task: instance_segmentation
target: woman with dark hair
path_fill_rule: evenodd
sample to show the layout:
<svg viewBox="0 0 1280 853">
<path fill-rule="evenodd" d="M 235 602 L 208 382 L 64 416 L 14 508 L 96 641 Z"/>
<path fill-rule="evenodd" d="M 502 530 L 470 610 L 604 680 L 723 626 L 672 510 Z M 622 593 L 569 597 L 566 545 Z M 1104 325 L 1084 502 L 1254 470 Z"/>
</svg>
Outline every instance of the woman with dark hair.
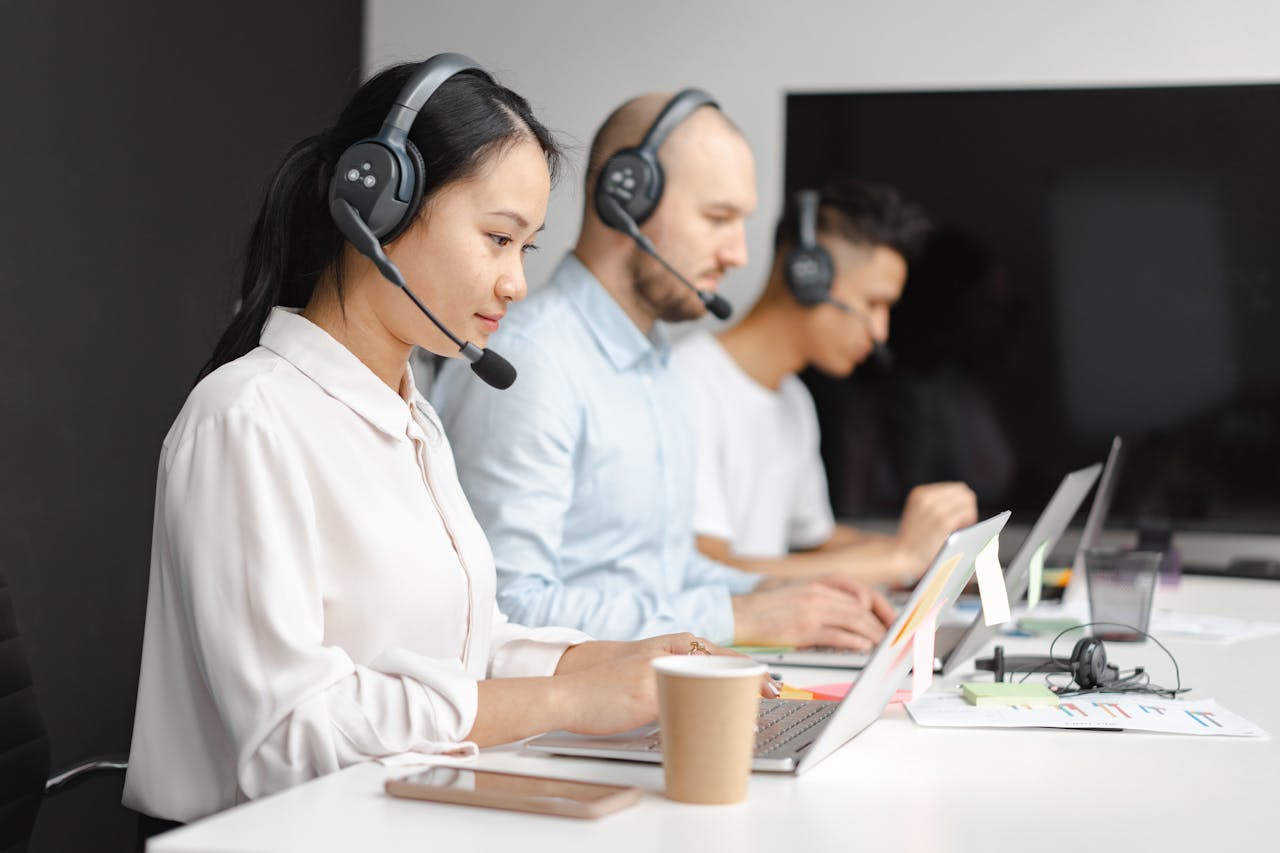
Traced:
<svg viewBox="0 0 1280 853">
<path fill-rule="evenodd" d="M 593 733 L 622 731 L 656 718 L 655 687 L 648 660 L 660 654 L 687 653 L 696 637 L 678 634 L 634 643 L 598 643 L 568 629 L 528 629 L 508 623 L 496 607 L 493 557 L 457 481 L 451 452 L 435 412 L 417 392 L 407 362 L 413 346 L 456 356 L 455 345 L 343 238 L 329 215 L 329 187 L 338 158 L 349 145 L 375 135 L 417 65 L 384 70 L 359 89 L 333 129 L 292 148 L 272 181 L 251 237 L 239 308 L 164 441 L 158 478 L 145 641 L 125 804 L 160 819 L 188 821 L 351 764 L 418 753 L 466 753 L 554 728 Z M 520 97 L 474 68 L 453 74 L 430 95 L 408 132 L 423 161 L 421 212 L 384 246 L 417 297 L 460 337 L 483 346 L 511 302 L 526 295 L 522 261 L 542 223 L 559 151 Z"/>
</svg>

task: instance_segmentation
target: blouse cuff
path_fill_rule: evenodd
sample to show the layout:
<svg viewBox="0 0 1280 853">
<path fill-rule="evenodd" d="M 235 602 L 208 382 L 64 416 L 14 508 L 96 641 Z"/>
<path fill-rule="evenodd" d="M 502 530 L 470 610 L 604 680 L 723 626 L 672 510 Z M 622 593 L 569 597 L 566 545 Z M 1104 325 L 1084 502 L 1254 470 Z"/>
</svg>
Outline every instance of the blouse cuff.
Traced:
<svg viewBox="0 0 1280 853">
<path fill-rule="evenodd" d="M 565 651 L 571 646 L 590 640 L 589 636 L 576 630 L 565 628 L 543 628 L 530 631 L 528 636 L 510 640 L 494 649 L 490 663 L 489 678 L 527 677 L 549 676 L 554 674 Z"/>
</svg>

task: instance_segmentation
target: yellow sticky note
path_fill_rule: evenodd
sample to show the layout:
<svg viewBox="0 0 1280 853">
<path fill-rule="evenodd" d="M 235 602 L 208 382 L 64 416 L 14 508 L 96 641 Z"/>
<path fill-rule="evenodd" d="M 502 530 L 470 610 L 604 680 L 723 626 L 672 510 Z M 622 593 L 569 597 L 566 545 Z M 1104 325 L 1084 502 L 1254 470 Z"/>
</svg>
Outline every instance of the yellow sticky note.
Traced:
<svg viewBox="0 0 1280 853">
<path fill-rule="evenodd" d="M 1045 554 L 1049 543 L 1045 541 L 1039 546 L 1032 555 L 1029 566 L 1027 601 L 1028 609 L 1036 607 L 1041 598 L 1044 575 L 1044 564 Z"/>
<path fill-rule="evenodd" d="M 985 624 L 990 626 L 1007 622 L 1011 619 L 1006 585 L 998 557 L 999 545 L 998 535 L 991 539 L 979 553 L 975 563 L 975 572 L 978 584 Z"/>
<path fill-rule="evenodd" d="M 793 687 L 783 684 L 780 689 L 780 699 L 812 700 L 815 694 L 811 691 Z"/>
</svg>

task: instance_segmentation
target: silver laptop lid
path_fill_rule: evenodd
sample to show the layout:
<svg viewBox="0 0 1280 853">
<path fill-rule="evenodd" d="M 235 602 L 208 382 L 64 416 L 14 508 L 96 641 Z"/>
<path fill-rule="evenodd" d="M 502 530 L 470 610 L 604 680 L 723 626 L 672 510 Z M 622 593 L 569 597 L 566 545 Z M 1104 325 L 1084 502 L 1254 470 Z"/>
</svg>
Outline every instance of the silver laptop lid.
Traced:
<svg viewBox="0 0 1280 853">
<path fill-rule="evenodd" d="M 1083 557 L 1085 552 L 1095 545 L 1105 525 L 1123 461 L 1123 443 L 1121 437 L 1115 436 L 1113 440 L 1073 561 L 1071 580 L 1064 596 L 1064 603 L 1087 601 L 1087 585 Z"/>
<path fill-rule="evenodd" d="M 1027 591 L 1031 558 L 1039 547 L 1045 547 L 1047 553 L 1059 539 L 1078 510 L 1103 467 L 1100 462 L 1066 475 L 1005 571 L 1005 583 L 1011 605 L 1020 599 Z M 979 651 L 999 630 L 999 626 L 988 626 L 979 612 L 944 662 L 943 675 L 950 675 L 963 662 Z"/>
<path fill-rule="evenodd" d="M 796 769 L 800 774 L 822 760 L 877 719 L 892 698 L 912 664 L 912 640 L 921 623 L 930 613 L 941 614 L 951 606 L 972 575 L 977 554 L 1005 525 L 1011 513 L 1007 511 L 972 526 L 958 530 L 950 535 L 880 643 L 872 653 L 868 663 L 812 745 L 803 755 Z"/>
</svg>

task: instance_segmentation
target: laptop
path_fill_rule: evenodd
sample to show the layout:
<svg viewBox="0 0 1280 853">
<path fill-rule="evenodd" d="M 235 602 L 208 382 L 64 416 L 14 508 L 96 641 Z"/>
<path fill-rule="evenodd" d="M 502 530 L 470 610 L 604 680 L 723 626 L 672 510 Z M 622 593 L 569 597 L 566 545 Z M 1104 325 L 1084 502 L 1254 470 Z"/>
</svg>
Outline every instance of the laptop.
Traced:
<svg viewBox="0 0 1280 853">
<path fill-rule="evenodd" d="M 1035 552 L 1043 546 L 1045 556 L 1063 534 L 1103 469 L 1101 462 L 1067 474 L 1063 479 L 1048 504 L 1005 571 L 1005 584 L 1010 604 L 1015 603 L 1026 595 L 1029 585 L 1030 563 Z M 1000 625 L 987 626 L 980 611 L 946 652 L 936 651 L 943 675 L 949 675 L 980 650 L 1001 631 Z"/>
<path fill-rule="evenodd" d="M 803 773 L 868 727 L 889 703 L 912 665 L 911 641 L 923 620 L 950 607 L 973 574 L 975 556 L 1004 526 L 1009 517 L 1008 511 L 951 534 L 870 658 L 859 678 L 840 702 L 776 699 L 761 699 L 753 770 Z M 526 748 L 545 753 L 660 763 L 662 755 L 656 724 L 603 738 L 555 731 L 527 742 Z"/>
<path fill-rule="evenodd" d="M 1084 554 L 1095 544 L 1103 529 L 1115 490 L 1123 460 L 1124 447 L 1121 437 L 1115 436 L 1112 442 L 1109 454 L 1074 557 L 1071 578 L 1063 597 L 1063 606 L 1073 606 L 1087 605 L 1087 583 L 1084 565 Z"/>
<path fill-rule="evenodd" d="M 1006 585 L 1011 603 L 1026 593 L 1031 558 L 1042 544 L 1051 549 L 1075 515 L 1103 466 L 1096 464 L 1066 475 L 1005 572 Z M 999 629 L 995 626 L 987 627 L 979 610 L 968 623 L 943 625 L 938 628 L 935 637 L 935 671 L 950 673 L 961 662 L 978 651 Z M 763 663 L 780 665 L 860 669 L 867 665 L 869 654 L 835 649 L 795 649 L 783 647 L 743 647 L 738 649 Z"/>
</svg>

